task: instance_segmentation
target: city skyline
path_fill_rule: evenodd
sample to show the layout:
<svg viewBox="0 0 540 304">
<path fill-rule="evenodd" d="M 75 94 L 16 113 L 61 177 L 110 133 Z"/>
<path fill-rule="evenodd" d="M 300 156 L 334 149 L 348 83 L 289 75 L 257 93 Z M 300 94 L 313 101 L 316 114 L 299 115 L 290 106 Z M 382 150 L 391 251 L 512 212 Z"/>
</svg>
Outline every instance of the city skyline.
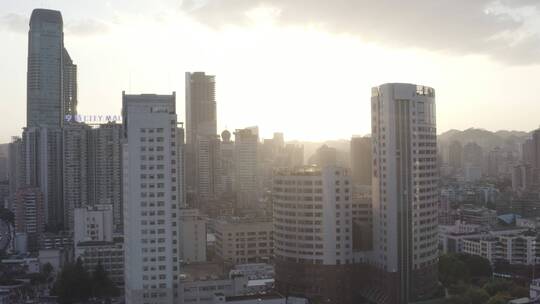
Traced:
<svg viewBox="0 0 540 304">
<path fill-rule="evenodd" d="M 530 132 L 508 131 L 491 132 L 470 127 L 471 121 L 533 129 L 535 77 L 510 75 L 509 69 L 536 69 L 534 23 L 537 7 L 529 0 L 474 0 L 412 0 L 405 3 L 391 0 L 296 0 L 262 0 L 254 7 L 250 0 L 162 0 L 146 3 L 141 0 L 119 0 L 84 6 L 82 1 L 55 0 L 60 10 L 46 9 L 50 2 L 35 3 L 29 19 L 10 13 L 0 18 L 0 40 L 8 23 L 10 29 L 5 62 L 11 77 L 0 81 L 8 101 L 4 123 L 18 125 L 16 112 L 27 107 L 22 130 L 0 129 L 14 137 L 0 149 L 0 303 L 223 304 L 406 304 L 423 303 L 540 304 L 540 150 L 540 128 Z M 17 28 L 27 36 L 25 102 L 15 104 L 19 69 L 25 64 L 17 59 Z M 121 109 L 116 109 L 114 91 L 121 88 Z M 511 94 L 513 113 L 506 101 Z M 9 13 L 12 2 L 3 5 Z"/>
<path fill-rule="evenodd" d="M 247 12 L 245 22 L 230 19 L 234 12 L 224 7 L 221 21 L 212 12 L 213 0 L 206 6 L 191 8 L 187 2 L 163 1 L 152 7 L 140 1 L 123 1 L 107 2 L 80 10 L 78 4 L 61 1 L 29 1 L 23 5 L 12 0 L 0 4 L 4 12 L 0 18 L 0 37 L 7 41 L 5 52 L 12 60 L 5 63 L 7 73 L 0 73 L 0 78 L 6 101 L 0 104 L 0 111 L 11 114 L 0 122 L 0 142 L 7 142 L 25 126 L 25 65 L 29 14 L 35 6 L 62 10 L 65 23 L 65 45 L 78 68 L 78 107 L 81 115 L 103 114 L 120 115 L 121 92 L 136 93 L 184 91 L 184 73 L 188 71 L 203 71 L 216 76 L 216 93 L 219 132 L 226 128 L 231 131 L 253 125 L 259 125 L 262 138 L 269 138 L 273 132 L 284 132 L 288 140 L 348 139 L 353 134 L 369 134 L 369 92 L 371 87 L 388 82 L 416 83 L 436 87 L 438 92 L 438 133 L 453 129 L 476 127 L 494 130 L 507 128 L 529 131 L 538 126 L 531 118 L 540 112 L 535 106 L 534 76 L 539 71 L 531 54 L 536 48 L 534 42 L 536 9 L 533 4 L 523 5 L 484 1 L 464 6 L 469 15 L 460 17 L 454 8 L 440 24 L 441 35 L 448 35 L 448 42 L 432 36 L 425 36 L 417 42 L 410 38 L 389 42 L 401 19 L 393 26 L 381 27 L 381 34 L 378 38 L 367 27 L 364 32 L 358 24 L 337 24 L 330 14 L 319 19 L 313 15 L 299 16 L 304 20 L 291 20 L 290 11 L 296 6 L 276 1 L 267 1 L 267 8 L 252 9 L 248 3 L 238 2 L 237 12 Z M 464 22 L 464 17 L 477 18 L 480 29 L 461 38 L 451 34 L 449 24 L 454 21 Z M 522 37 L 519 42 L 503 41 L 505 31 Z M 479 41 L 497 40 L 482 47 L 472 43 L 474 37 Z M 510 101 L 519 111 L 507 116 L 507 106 Z M 369 6 L 372 11 L 382 10 L 391 0 L 382 4 Z M 185 121 L 183 109 L 179 113 L 179 121 Z M 185 108 L 181 97 L 177 106 L 181 109 Z M 303 127 L 298 128 L 296 123 L 301 116 Z M 415 1 L 410 10 L 424 2 Z M 320 4 L 314 4 L 314 10 L 320 10 Z M 368 6 L 360 1 L 357 7 Z M 532 28 L 532 34 L 523 34 Z M 237 107 L 245 110 L 238 114 Z M 428 5 L 427 11 L 436 9 Z M 521 90 L 508 90 L 517 86 Z"/>
</svg>

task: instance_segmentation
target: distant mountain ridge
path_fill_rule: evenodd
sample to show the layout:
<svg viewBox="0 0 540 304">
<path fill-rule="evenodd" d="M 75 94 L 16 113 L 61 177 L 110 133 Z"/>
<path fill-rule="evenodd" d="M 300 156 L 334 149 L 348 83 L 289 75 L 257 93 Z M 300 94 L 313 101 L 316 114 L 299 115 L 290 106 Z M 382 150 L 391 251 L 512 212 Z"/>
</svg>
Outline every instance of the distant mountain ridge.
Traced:
<svg viewBox="0 0 540 304">
<path fill-rule="evenodd" d="M 496 147 L 512 146 L 523 143 L 527 139 L 530 137 L 530 132 L 507 130 L 501 130 L 494 132 L 483 129 L 474 128 L 470 128 L 462 131 L 453 129 L 443 133 L 438 136 L 439 141 L 444 144 L 449 144 L 454 141 L 457 141 L 464 145 L 470 142 L 475 142 L 485 149 L 492 149 Z"/>
</svg>

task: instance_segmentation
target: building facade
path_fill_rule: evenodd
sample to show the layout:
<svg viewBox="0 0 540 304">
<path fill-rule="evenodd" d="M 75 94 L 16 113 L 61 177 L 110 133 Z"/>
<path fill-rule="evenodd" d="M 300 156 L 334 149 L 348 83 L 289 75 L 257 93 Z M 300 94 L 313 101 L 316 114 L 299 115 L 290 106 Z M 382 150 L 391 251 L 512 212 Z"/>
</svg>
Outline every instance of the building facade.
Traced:
<svg viewBox="0 0 540 304">
<path fill-rule="evenodd" d="M 239 206 L 246 206 L 253 203 L 257 199 L 258 183 L 258 168 L 257 164 L 258 156 L 258 145 L 259 141 L 258 132 L 252 128 L 248 128 L 244 129 L 237 129 L 234 134 L 235 136 L 235 152 L 234 156 L 235 170 L 235 189 Z"/>
<path fill-rule="evenodd" d="M 352 178 L 354 183 L 360 185 L 371 185 L 371 175 L 372 177 L 371 169 L 372 165 L 371 148 L 371 138 L 367 137 L 352 137 L 350 144 L 350 157 Z"/>
<path fill-rule="evenodd" d="M 181 145 L 179 138 L 175 103 L 176 99 L 174 95 L 157 95 L 153 94 L 131 95 L 123 94 L 123 120 L 125 136 L 125 143 L 123 147 L 123 186 L 125 269 L 125 288 L 126 302 L 132 304 L 175 304 L 178 295 L 176 290 L 180 264 L 180 206 L 182 202 L 183 194 L 179 192 L 183 181 L 179 172 L 181 167 L 179 150 Z"/>
<path fill-rule="evenodd" d="M 347 169 L 333 166 L 320 167 L 310 166 L 293 169 L 281 169 L 274 172 L 273 194 L 274 200 L 274 209 L 273 213 L 275 253 L 276 281 L 277 290 L 285 294 L 300 294 L 318 303 L 353 303 L 351 273 L 354 269 L 355 259 L 353 252 L 353 215 L 352 182 Z"/>
<path fill-rule="evenodd" d="M 373 261 L 381 273 L 381 286 L 387 289 L 387 297 L 381 301 L 392 303 L 405 303 L 429 297 L 435 290 L 437 282 L 438 242 L 438 217 L 437 213 L 438 195 L 437 145 L 435 111 L 435 92 L 432 88 L 409 84 L 394 83 L 372 88 L 372 130 L 373 164 L 372 190 L 373 202 L 374 246 Z"/>
<path fill-rule="evenodd" d="M 273 255 L 273 227 L 270 219 L 245 218 L 223 217 L 212 221 L 216 242 L 215 246 L 216 256 L 221 260 L 229 263 L 236 264 L 253 263 L 267 261 L 271 259 Z"/>
</svg>

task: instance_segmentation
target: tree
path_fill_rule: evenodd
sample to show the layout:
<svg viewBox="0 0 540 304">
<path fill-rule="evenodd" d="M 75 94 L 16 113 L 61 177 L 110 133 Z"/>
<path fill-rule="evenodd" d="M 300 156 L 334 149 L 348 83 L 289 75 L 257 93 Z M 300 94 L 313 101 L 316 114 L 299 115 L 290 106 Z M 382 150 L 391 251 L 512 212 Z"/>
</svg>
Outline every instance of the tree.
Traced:
<svg viewBox="0 0 540 304">
<path fill-rule="evenodd" d="M 15 219 L 14 213 L 12 212 L 8 209 L 1 207 L 0 208 L 0 220 L 2 220 L 12 225 L 14 225 Z"/>
<path fill-rule="evenodd" d="M 462 295 L 452 295 L 443 302 L 446 304 L 468 304 L 470 303 L 468 298 L 466 296 Z"/>
<path fill-rule="evenodd" d="M 492 273 L 492 268 L 489 260 L 477 255 L 462 254 L 458 254 L 457 257 L 460 260 L 464 262 L 469 270 L 471 277 L 491 277 Z"/>
<path fill-rule="evenodd" d="M 119 296 L 119 291 L 111 280 L 100 262 L 95 268 L 93 272 L 92 279 L 92 284 L 93 296 L 98 297 L 108 297 Z"/>
<path fill-rule="evenodd" d="M 507 304 L 511 297 L 507 294 L 503 293 L 499 293 L 489 299 L 487 303 L 488 304 Z"/>
<path fill-rule="evenodd" d="M 525 287 L 514 284 L 510 289 L 510 295 L 514 298 L 521 298 L 528 297 L 529 295 L 529 289 L 528 289 Z"/>
<path fill-rule="evenodd" d="M 483 289 L 474 287 L 471 287 L 466 293 L 466 298 L 467 296 L 470 300 L 470 304 L 485 304 L 488 300 L 490 297 L 488 293 Z"/>
<path fill-rule="evenodd" d="M 509 292 L 509 290 L 513 287 L 513 283 L 510 281 L 502 279 L 495 279 L 485 284 L 483 287 L 488 293 L 489 295 L 494 296 L 499 293 L 505 292 Z"/>
<path fill-rule="evenodd" d="M 88 300 L 91 294 L 91 288 L 92 284 L 89 274 L 83 266 L 82 260 L 80 258 L 73 264 L 69 264 L 65 265 L 53 287 L 51 294 L 59 297 L 59 302 L 62 304 L 66 304 L 76 302 L 82 302 Z"/>
<path fill-rule="evenodd" d="M 468 268 L 466 264 L 457 257 L 459 256 L 452 254 L 447 254 L 440 257 L 439 262 L 439 278 L 443 285 L 447 288 L 460 282 L 469 282 L 470 278 L 470 273 Z"/>
</svg>

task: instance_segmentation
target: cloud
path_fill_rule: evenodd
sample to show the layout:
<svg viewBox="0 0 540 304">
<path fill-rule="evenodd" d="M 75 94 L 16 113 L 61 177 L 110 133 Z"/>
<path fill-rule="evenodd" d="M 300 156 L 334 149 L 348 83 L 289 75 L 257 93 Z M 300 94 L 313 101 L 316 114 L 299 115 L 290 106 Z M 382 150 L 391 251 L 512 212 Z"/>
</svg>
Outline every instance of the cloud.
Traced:
<svg viewBox="0 0 540 304">
<path fill-rule="evenodd" d="M 539 17 L 537 0 L 415 0 L 408 1 L 396 0 L 287 0 L 207 0 L 203 2 L 196 0 L 185 0 L 181 8 L 200 21 L 214 27 L 219 27 L 226 24 L 239 24 L 247 21 L 246 12 L 258 7 L 270 7 L 279 10 L 278 21 L 285 25 L 317 25 L 328 31 L 355 35 L 366 41 L 374 42 L 391 47 L 410 47 L 459 54 L 483 54 L 505 63 L 519 65 L 523 64 L 540 63 L 540 37 L 539 26 L 531 25 L 533 20 Z"/>
<path fill-rule="evenodd" d="M 29 29 L 29 18 L 25 16 L 17 14 L 11 13 L 7 14 L 0 17 L 0 28 L 4 28 L 10 31 L 18 33 L 27 33 Z"/>
<path fill-rule="evenodd" d="M 72 22 L 65 24 L 64 30 L 70 34 L 84 36 L 100 34 L 105 33 L 109 31 L 109 25 L 101 20 L 91 19 L 86 19 L 76 22 Z"/>
</svg>

